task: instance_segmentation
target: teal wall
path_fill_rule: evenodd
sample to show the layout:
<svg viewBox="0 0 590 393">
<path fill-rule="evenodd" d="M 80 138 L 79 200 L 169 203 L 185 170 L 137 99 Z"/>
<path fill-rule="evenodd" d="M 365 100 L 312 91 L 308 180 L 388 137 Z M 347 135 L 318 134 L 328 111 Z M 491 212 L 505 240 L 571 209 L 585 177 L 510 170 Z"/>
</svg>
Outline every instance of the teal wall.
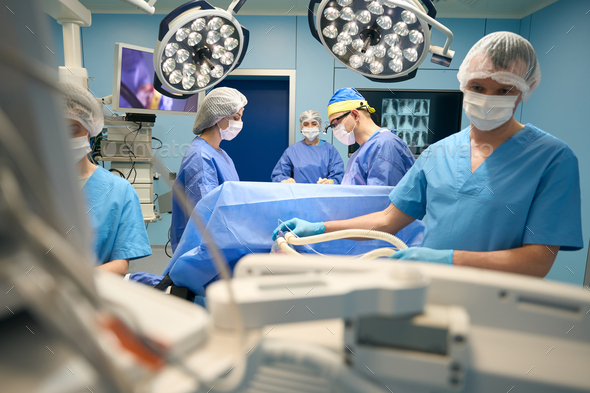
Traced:
<svg viewBox="0 0 590 393">
<path fill-rule="evenodd" d="M 310 34 L 306 16 L 238 16 L 238 21 L 251 31 L 250 47 L 241 68 L 296 69 L 296 114 L 308 109 L 318 110 L 327 119 L 327 102 L 336 89 L 352 86 L 360 88 L 431 89 L 458 90 L 457 72 L 461 62 L 473 44 L 486 34 L 496 31 L 509 31 L 520 34 L 531 41 L 538 53 L 543 73 L 542 83 L 533 96 L 515 113 L 518 121 L 532 123 L 565 141 L 574 149 L 580 160 L 582 192 L 586 196 L 590 190 L 590 180 L 584 174 L 590 163 L 582 150 L 585 142 L 589 142 L 590 135 L 584 127 L 581 114 L 586 107 L 590 81 L 585 71 L 590 63 L 590 53 L 587 49 L 590 42 L 590 26 L 583 18 L 588 18 L 582 2 L 562 0 L 521 20 L 515 19 L 440 19 L 455 35 L 451 49 L 457 52 L 449 69 L 432 63 L 429 58 L 421 65 L 416 78 L 401 83 L 385 84 L 372 82 L 340 65 L 328 53 Z M 83 49 L 83 61 L 90 78 L 90 88 L 98 96 L 106 96 L 112 93 L 115 41 L 153 48 L 157 39 L 158 26 L 163 16 L 94 14 L 92 26 L 82 29 Z M 152 135 L 173 146 L 179 146 L 192 140 L 192 117 L 159 115 Z M 587 250 L 575 252 L 560 252 L 548 278 L 579 284 L 583 281 Z M 162 221 L 149 225 L 148 232 L 152 244 L 165 244 L 171 217 L 165 214 Z M 59 64 L 63 64 L 63 46 L 61 42 L 61 28 L 53 21 L 56 38 L 54 52 Z M 165 165 L 175 171 L 179 168 L 182 157 L 177 154 L 162 158 Z M 160 195 L 170 190 L 163 180 L 155 180 L 154 191 Z M 433 28 L 432 44 L 443 46 L 445 37 Z M 583 223 L 590 222 L 590 205 L 583 200 Z M 346 147 L 336 141 L 335 146 L 347 162 Z M 463 116 L 462 127 L 468 126 L 468 120 Z M 331 132 L 325 139 L 332 141 Z M 573 24 L 575 29 L 565 34 Z M 299 132 L 295 140 L 302 140 Z M 552 45 L 554 50 L 545 55 Z"/>
<path fill-rule="evenodd" d="M 530 23 L 530 40 L 537 53 L 542 73 L 541 83 L 530 98 L 523 106 L 522 119 L 532 123 L 567 143 L 572 148 L 579 160 L 582 200 L 582 220 L 586 249 L 574 252 L 560 252 L 550 274 L 550 278 L 582 285 L 588 248 L 588 225 L 590 225 L 590 177 L 588 173 L 590 166 L 590 156 L 586 148 L 590 145 L 590 128 L 588 124 L 590 77 L 588 73 L 590 61 L 590 1 L 561 0 L 533 14 Z M 558 211 L 561 206 L 554 206 Z"/>
</svg>

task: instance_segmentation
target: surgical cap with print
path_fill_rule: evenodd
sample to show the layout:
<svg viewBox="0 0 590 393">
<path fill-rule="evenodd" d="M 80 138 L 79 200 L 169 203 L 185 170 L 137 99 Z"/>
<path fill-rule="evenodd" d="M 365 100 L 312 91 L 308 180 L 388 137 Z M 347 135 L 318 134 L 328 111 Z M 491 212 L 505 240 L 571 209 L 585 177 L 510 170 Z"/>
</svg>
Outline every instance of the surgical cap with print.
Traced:
<svg viewBox="0 0 590 393">
<path fill-rule="evenodd" d="M 514 33 L 502 31 L 483 36 L 470 50 L 460 66 L 457 77 L 460 83 L 460 89 L 464 92 L 469 81 L 473 79 L 483 79 L 490 78 L 500 83 L 513 86 L 522 93 L 521 99 L 524 103 L 541 81 L 541 72 L 536 53 L 529 41 Z"/>
</svg>

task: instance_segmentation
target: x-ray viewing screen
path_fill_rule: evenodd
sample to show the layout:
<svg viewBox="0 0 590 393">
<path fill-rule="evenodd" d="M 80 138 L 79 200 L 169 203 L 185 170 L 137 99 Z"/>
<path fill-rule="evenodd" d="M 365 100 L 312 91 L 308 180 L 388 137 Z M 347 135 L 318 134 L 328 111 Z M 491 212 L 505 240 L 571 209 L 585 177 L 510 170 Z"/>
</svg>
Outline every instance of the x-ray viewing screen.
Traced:
<svg viewBox="0 0 590 393">
<path fill-rule="evenodd" d="M 398 136 L 410 147 L 424 148 L 428 143 L 428 130 L 430 110 L 430 99 L 407 99 L 385 98 L 382 101 L 381 127 L 382 126 L 396 131 Z"/>
<path fill-rule="evenodd" d="M 463 94 L 459 91 L 416 91 L 387 89 L 383 90 L 369 89 L 358 89 L 372 107 L 376 110 L 373 116 L 374 121 L 379 125 L 395 132 L 409 147 L 414 154 L 419 154 L 431 144 L 459 131 L 461 123 Z M 349 153 L 353 152 L 359 147 L 355 143 Z"/>
</svg>

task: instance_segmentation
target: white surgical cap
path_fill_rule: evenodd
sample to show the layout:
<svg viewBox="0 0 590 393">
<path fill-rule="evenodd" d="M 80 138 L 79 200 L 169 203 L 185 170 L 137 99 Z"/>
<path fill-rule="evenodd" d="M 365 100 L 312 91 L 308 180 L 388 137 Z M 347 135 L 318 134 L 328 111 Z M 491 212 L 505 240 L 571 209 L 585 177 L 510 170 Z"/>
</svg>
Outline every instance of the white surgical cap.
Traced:
<svg viewBox="0 0 590 393">
<path fill-rule="evenodd" d="M 457 76 L 460 83 L 460 89 L 464 92 L 469 81 L 473 79 L 482 79 L 491 78 L 501 84 L 512 85 L 522 93 L 521 99 L 524 103 L 541 81 L 541 72 L 537 56 L 531 44 L 524 38 L 516 34 L 504 31 L 490 34 L 485 36 L 476 43 L 470 50 L 460 66 Z"/>
<path fill-rule="evenodd" d="M 65 118 L 80 122 L 92 137 L 96 137 L 102 130 L 104 125 L 104 117 L 102 113 L 101 106 L 87 89 L 81 86 L 71 83 L 59 83 L 65 99 Z"/>
<path fill-rule="evenodd" d="M 303 127 L 303 122 L 308 121 L 312 120 L 317 122 L 319 127 L 321 128 L 322 126 L 322 118 L 319 112 L 318 112 L 314 110 L 308 110 L 301 113 L 299 120 L 301 130 Z"/>
<path fill-rule="evenodd" d="M 193 133 L 200 135 L 206 129 L 217 123 L 223 118 L 235 115 L 242 108 L 247 104 L 247 100 L 245 96 L 236 89 L 224 87 L 220 87 L 213 90 L 206 96 L 198 110 L 196 116 L 193 126 Z"/>
</svg>

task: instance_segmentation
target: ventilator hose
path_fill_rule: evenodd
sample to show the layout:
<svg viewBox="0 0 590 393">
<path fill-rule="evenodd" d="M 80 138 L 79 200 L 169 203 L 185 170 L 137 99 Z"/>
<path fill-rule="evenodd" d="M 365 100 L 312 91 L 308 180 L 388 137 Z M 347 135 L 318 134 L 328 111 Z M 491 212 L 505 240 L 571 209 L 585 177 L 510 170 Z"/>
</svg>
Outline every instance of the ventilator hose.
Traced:
<svg viewBox="0 0 590 393">
<path fill-rule="evenodd" d="M 397 250 L 390 248 L 379 248 L 366 253 L 361 255 L 358 259 L 367 260 L 374 259 L 380 257 L 389 257 L 399 250 Z"/>
<path fill-rule="evenodd" d="M 350 229 L 306 237 L 298 237 L 292 233 L 288 233 L 285 235 L 285 239 L 289 244 L 298 245 L 311 244 L 338 239 L 355 238 L 366 238 L 386 241 L 387 242 L 395 246 L 399 250 L 408 248 L 407 245 L 395 236 L 385 232 L 361 229 Z"/>
<path fill-rule="evenodd" d="M 351 238 L 366 238 L 386 241 L 394 246 L 399 250 L 409 248 L 405 243 L 395 236 L 385 232 L 360 229 L 350 229 L 306 237 L 298 237 L 292 233 L 285 234 L 284 238 L 281 237 L 277 238 L 277 243 L 281 250 L 290 255 L 301 255 L 289 246 L 289 244 L 300 245 L 313 244 L 333 240 Z M 379 257 L 388 257 L 397 251 L 391 248 L 380 248 L 369 252 L 360 256 L 359 259 L 373 259 Z"/>
<path fill-rule="evenodd" d="M 296 251 L 290 247 L 286 240 L 282 237 L 278 237 L 276 240 L 278 245 L 281 250 L 285 252 L 285 254 L 292 255 L 297 255 L 295 256 L 301 255 Z"/>
</svg>

